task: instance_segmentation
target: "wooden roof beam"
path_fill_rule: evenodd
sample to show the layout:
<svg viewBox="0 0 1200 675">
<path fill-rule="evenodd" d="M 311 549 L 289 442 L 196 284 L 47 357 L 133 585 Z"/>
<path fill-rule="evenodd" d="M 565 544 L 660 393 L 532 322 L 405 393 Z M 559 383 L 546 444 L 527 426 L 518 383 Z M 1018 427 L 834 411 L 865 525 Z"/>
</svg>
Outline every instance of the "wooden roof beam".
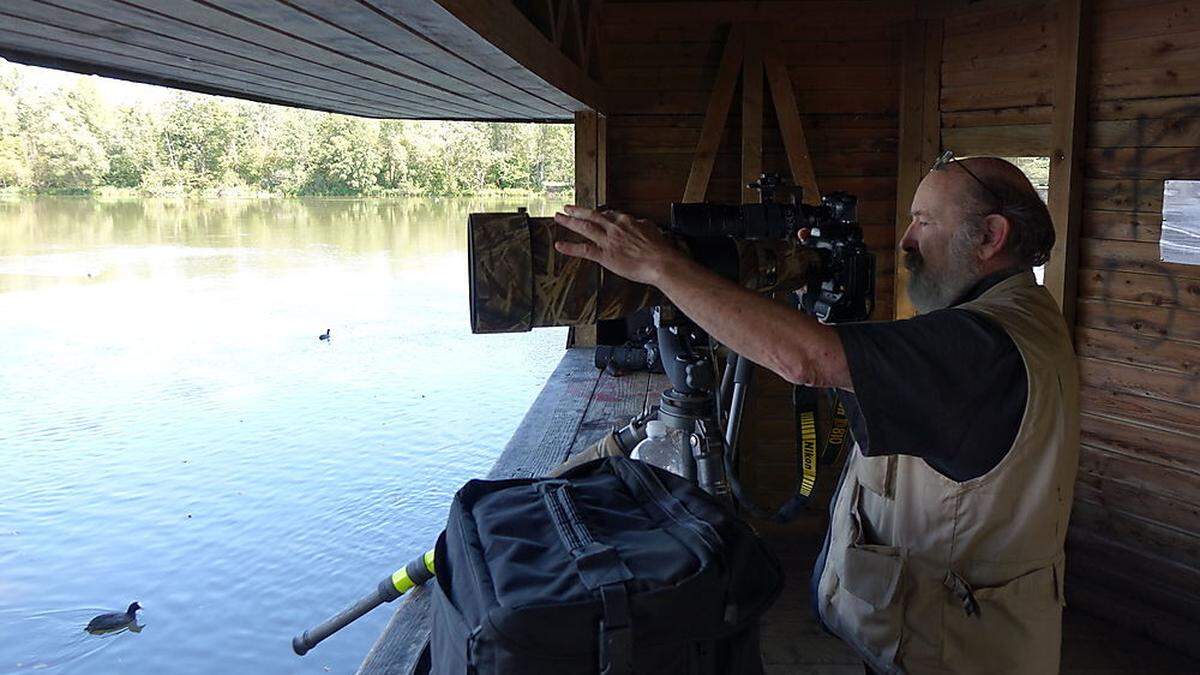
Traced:
<svg viewBox="0 0 1200 675">
<path fill-rule="evenodd" d="M 509 0 L 435 0 L 441 7 L 488 42 L 524 68 L 573 99 L 579 104 L 575 111 L 589 109 L 605 113 L 608 108 L 602 87 L 588 76 L 581 67 L 573 62 L 549 40 Z"/>
<path fill-rule="evenodd" d="M 744 0 L 730 1 L 708 0 L 687 3 L 684 10 L 679 2 L 633 2 L 609 3 L 601 20 L 607 23 L 722 23 L 765 22 L 795 26 L 797 33 L 803 32 L 805 26 L 824 21 L 832 21 L 841 24 L 852 22 L 876 25 L 911 20 L 917 14 L 913 2 L 898 2 L 894 0 L 876 0 L 869 2 L 858 0 L 831 0 L 820 2 L 801 0 Z"/>
</svg>

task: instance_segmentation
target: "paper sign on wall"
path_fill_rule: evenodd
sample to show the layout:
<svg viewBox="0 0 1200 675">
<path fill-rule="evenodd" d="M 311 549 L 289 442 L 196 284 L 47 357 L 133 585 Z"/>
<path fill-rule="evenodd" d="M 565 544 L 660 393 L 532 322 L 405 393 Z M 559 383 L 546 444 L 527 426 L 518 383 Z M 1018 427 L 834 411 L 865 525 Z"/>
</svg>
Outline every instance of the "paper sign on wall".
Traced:
<svg viewBox="0 0 1200 675">
<path fill-rule="evenodd" d="M 1200 265 L 1200 180 L 1165 180 L 1164 185 L 1161 238 L 1160 239 L 1160 259 L 1165 262 Z"/>
</svg>

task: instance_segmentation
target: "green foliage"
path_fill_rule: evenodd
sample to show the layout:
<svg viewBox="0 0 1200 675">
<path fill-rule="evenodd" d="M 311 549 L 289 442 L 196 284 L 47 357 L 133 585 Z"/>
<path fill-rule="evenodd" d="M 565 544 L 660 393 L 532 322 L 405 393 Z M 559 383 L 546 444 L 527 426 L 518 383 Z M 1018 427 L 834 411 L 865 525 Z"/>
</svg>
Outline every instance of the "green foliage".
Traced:
<svg viewBox="0 0 1200 675">
<path fill-rule="evenodd" d="M 312 194 L 341 195 L 363 195 L 375 193 L 378 189 L 377 178 L 383 161 L 377 147 L 378 133 L 377 124 L 361 119 L 336 115 L 324 115 L 319 118 L 316 128 L 317 143 L 311 151 L 312 166 L 306 192 Z"/>
<path fill-rule="evenodd" d="M 379 194 L 458 195 L 504 190 L 545 191 L 547 185 L 573 184 L 573 128 L 569 125 L 373 120 L 179 92 L 164 104 L 153 107 L 109 106 L 99 92 L 95 79 L 82 78 L 52 93 L 37 93 L 23 81 L 21 70 L 0 61 L 0 188 L 18 187 L 30 191 L 93 191 L 105 186 L 136 189 L 151 194 L 236 191 L 285 195 L 372 195 Z"/>
<path fill-rule="evenodd" d="M 29 183 L 30 175 L 24 141 L 20 132 L 17 102 L 15 95 L 15 83 L 11 81 L 10 73 L 5 71 L 0 64 L 0 188 L 16 186 Z"/>
<path fill-rule="evenodd" d="M 108 158 L 100 139 L 94 131 L 85 113 L 71 106 L 57 106 L 53 100 L 41 99 L 30 108 L 23 128 L 31 173 L 30 185 L 37 190 L 60 192 L 85 192 L 101 184 L 109 169 Z"/>
</svg>

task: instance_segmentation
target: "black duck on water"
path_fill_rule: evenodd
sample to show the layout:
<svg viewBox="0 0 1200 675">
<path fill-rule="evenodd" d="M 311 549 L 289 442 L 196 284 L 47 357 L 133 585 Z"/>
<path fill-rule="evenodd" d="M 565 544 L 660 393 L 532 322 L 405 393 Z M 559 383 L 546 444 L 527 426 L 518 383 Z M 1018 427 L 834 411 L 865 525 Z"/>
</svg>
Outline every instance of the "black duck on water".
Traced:
<svg viewBox="0 0 1200 675">
<path fill-rule="evenodd" d="M 135 624 L 136 612 L 142 608 L 137 601 L 130 604 L 126 612 L 118 612 L 103 614 L 92 619 L 84 629 L 88 632 L 94 634 L 106 633 L 130 627 Z"/>
</svg>

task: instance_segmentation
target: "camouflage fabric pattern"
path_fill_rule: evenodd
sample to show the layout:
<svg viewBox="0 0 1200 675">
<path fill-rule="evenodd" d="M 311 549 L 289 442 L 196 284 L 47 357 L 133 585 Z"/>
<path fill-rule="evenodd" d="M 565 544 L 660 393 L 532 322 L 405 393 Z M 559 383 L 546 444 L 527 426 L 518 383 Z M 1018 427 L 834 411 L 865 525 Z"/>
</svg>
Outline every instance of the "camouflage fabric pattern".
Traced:
<svg viewBox="0 0 1200 675">
<path fill-rule="evenodd" d="M 592 262 L 558 253 L 554 248 L 555 241 L 582 242 L 586 240 L 581 236 L 556 224 L 552 218 L 534 218 L 530 220 L 534 298 L 533 326 L 568 326 L 594 323 L 596 319 L 597 293 L 600 283 L 600 267 Z"/>
<path fill-rule="evenodd" d="M 534 301 L 532 271 L 530 261 L 532 257 L 529 218 L 526 213 L 481 213 L 470 215 L 468 223 L 468 249 L 470 321 L 473 333 L 502 333 L 527 331 L 531 329 Z"/>
<path fill-rule="evenodd" d="M 592 262 L 560 254 L 553 248 L 556 241 L 583 242 L 583 237 L 556 224 L 552 218 L 529 218 L 526 213 L 508 214 L 471 214 L 468 227 L 470 306 L 473 333 L 522 332 L 534 327 L 588 325 L 600 320 L 623 318 L 638 310 L 666 302 L 657 289 L 623 279 Z M 803 285 L 810 266 L 817 255 L 787 242 L 737 242 L 738 284 L 758 293 L 796 290 Z"/>
</svg>

